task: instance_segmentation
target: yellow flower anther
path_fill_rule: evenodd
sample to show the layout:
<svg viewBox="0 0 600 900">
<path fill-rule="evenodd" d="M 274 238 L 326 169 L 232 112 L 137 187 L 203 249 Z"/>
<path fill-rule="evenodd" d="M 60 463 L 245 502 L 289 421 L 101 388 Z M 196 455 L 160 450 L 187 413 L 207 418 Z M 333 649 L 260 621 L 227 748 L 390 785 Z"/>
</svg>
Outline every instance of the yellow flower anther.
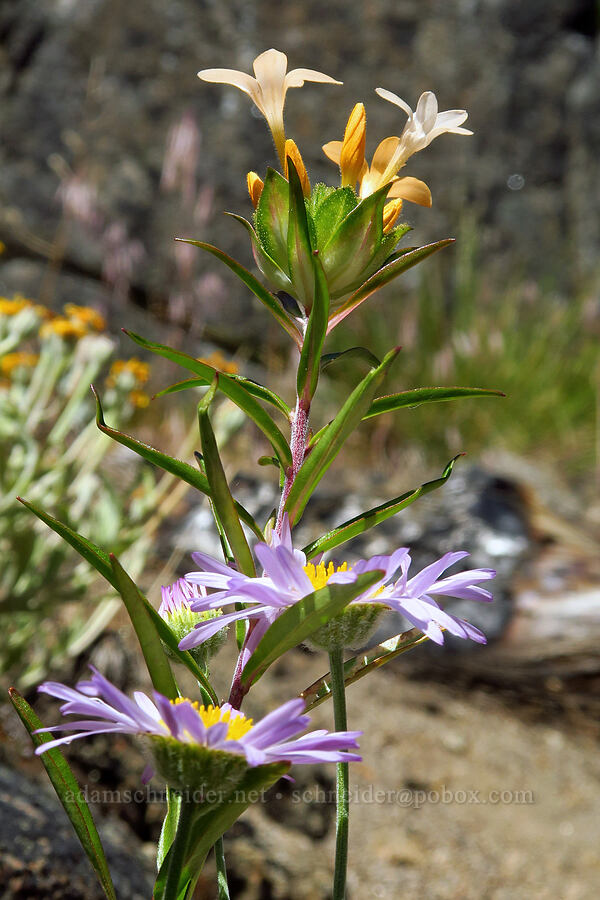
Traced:
<svg viewBox="0 0 600 900">
<path fill-rule="evenodd" d="M 205 727 L 208 728 L 220 723 L 225 723 L 229 726 L 226 738 L 228 740 L 239 740 L 253 728 L 253 720 L 239 713 L 232 718 L 232 711 L 229 709 L 224 710 L 220 707 L 216 707 L 211 704 L 207 707 L 201 705 L 196 701 L 191 701 L 186 698 L 178 698 L 170 702 L 176 705 L 186 702 L 190 704 L 198 713 Z"/>
<path fill-rule="evenodd" d="M 264 181 L 254 172 L 252 171 L 247 174 L 247 186 L 251 201 L 256 210 L 264 185 Z"/>
<path fill-rule="evenodd" d="M 402 199 L 393 199 L 386 203 L 383 210 L 383 231 L 385 234 L 389 233 L 395 224 L 401 212 L 403 203 Z"/>
<path fill-rule="evenodd" d="M 342 177 L 342 186 L 351 186 L 353 190 L 365 167 L 366 115 L 363 103 L 356 103 L 350 115 L 346 127 L 342 144 L 339 163 Z"/>
<path fill-rule="evenodd" d="M 300 153 L 294 141 L 288 138 L 285 143 L 285 162 L 284 175 L 288 179 L 288 158 L 292 161 L 300 179 L 304 196 L 309 197 L 311 192 L 311 188 L 308 176 Z"/>
<path fill-rule="evenodd" d="M 336 568 L 333 563 L 329 561 L 329 564 L 320 563 L 315 566 L 312 562 L 303 567 L 304 571 L 308 577 L 314 589 L 318 590 L 325 587 L 330 577 L 336 573 L 350 571 L 347 562 L 345 562 Z"/>
</svg>

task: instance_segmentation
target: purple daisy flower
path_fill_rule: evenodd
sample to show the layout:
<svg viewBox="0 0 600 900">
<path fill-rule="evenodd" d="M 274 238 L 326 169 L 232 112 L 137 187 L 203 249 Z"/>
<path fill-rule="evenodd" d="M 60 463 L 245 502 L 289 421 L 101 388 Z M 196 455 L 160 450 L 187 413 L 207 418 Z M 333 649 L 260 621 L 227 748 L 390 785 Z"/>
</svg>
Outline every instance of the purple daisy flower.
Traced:
<svg viewBox="0 0 600 900">
<path fill-rule="evenodd" d="M 207 622 L 198 624 L 180 643 L 180 649 L 192 649 L 207 640 L 220 628 L 238 619 L 248 619 L 251 625 L 244 649 L 246 659 L 255 648 L 270 625 L 283 610 L 326 584 L 354 582 L 359 574 L 378 569 L 382 571 L 381 579 L 350 603 L 347 610 L 366 605 L 383 606 L 400 613 L 434 642 L 442 645 L 444 629 L 458 637 L 486 643 L 484 634 L 468 622 L 443 610 L 432 595 L 491 602 L 492 594 L 478 584 L 496 576 L 493 569 L 476 569 L 440 578 L 448 568 L 469 555 L 465 552 L 450 552 L 412 577 L 408 577 L 411 560 L 408 548 L 400 548 L 390 555 L 372 557 L 349 566 L 307 562 L 305 554 L 293 547 L 289 525 L 286 517 L 281 537 L 274 535 L 270 544 L 258 543 L 254 551 L 263 568 L 263 576 L 251 578 L 203 553 L 193 553 L 192 558 L 203 570 L 187 574 L 185 580 L 216 592 L 190 602 L 193 611 L 204 611 L 239 602 L 247 604 L 244 609 L 225 613 Z M 391 580 L 399 570 L 401 575 L 396 581 Z"/>
<path fill-rule="evenodd" d="M 171 756 L 185 755 L 185 748 L 225 752 L 243 762 L 243 769 L 278 762 L 309 764 L 325 762 L 360 761 L 361 756 L 347 751 L 356 747 L 361 731 L 330 732 L 319 730 L 297 737 L 310 724 L 310 717 L 303 714 L 306 703 L 300 698 L 290 700 L 267 715 L 257 723 L 227 703 L 218 707 L 202 705 L 184 698 L 171 701 L 155 691 L 152 699 L 142 692 L 135 692 L 132 700 L 91 666 L 92 675 L 89 681 L 80 681 L 74 689 L 57 682 L 44 682 L 38 690 L 65 701 L 61 707 L 61 714 L 82 717 L 68 723 L 39 729 L 39 733 L 69 731 L 76 732 L 44 743 L 35 752 L 40 754 L 56 746 L 95 734 L 108 733 L 132 734 L 161 739 L 163 748 L 166 740 Z M 205 762 L 208 758 L 204 753 L 199 759 Z"/>
</svg>

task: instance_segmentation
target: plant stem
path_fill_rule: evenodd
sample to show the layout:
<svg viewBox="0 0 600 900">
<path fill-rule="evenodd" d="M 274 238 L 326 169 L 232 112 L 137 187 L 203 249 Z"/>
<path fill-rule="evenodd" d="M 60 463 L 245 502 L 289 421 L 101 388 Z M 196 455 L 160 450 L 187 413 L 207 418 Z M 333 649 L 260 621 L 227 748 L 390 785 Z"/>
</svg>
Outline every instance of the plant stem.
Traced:
<svg viewBox="0 0 600 900">
<path fill-rule="evenodd" d="M 336 851 L 333 890 L 333 900 L 344 900 L 345 892 L 348 852 L 349 814 L 349 768 L 348 763 L 336 763 Z M 329 653 L 335 731 L 347 731 L 347 722 L 343 659 L 343 651 L 340 647 Z"/>
<path fill-rule="evenodd" d="M 176 833 L 168 855 L 169 860 L 164 891 L 162 895 L 162 900 L 176 900 L 179 896 L 179 885 L 181 874 L 185 859 L 188 845 L 190 830 L 195 804 L 184 796 L 182 796 Z"/>
<path fill-rule="evenodd" d="M 217 873 L 217 880 L 218 900 L 230 900 L 227 877 L 223 837 L 220 837 L 215 843 L 214 847 L 215 851 L 215 857 Z"/>
<path fill-rule="evenodd" d="M 275 530 L 277 534 L 281 534 L 285 504 L 297 473 L 304 460 L 308 435 L 309 421 L 310 401 L 306 402 L 300 396 L 297 401 L 291 424 L 291 431 L 290 448 L 292 456 L 292 466 L 287 469 L 278 512 Z"/>
</svg>

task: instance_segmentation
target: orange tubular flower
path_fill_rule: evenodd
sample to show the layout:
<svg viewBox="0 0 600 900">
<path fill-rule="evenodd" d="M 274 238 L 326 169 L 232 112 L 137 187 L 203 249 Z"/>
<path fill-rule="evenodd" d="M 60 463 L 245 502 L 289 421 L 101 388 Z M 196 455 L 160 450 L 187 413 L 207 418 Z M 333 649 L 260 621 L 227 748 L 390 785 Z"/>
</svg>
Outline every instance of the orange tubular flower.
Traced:
<svg viewBox="0 0 600 900">
<path fill-rule="evenodd" d="M 247 185 L 250 198 L 254 208 L 256 209 L 264 186 L 264 181 L 254 172 L 252 171 L 247 174 Z"/>
<path fill-rule="evenodd" d="M 349 117 L 340 151 L 340 159 L 339 163 L 342 177 L 342 186 L 349 186 L 353 188 L 362 177 L 367 166 L 365 159 L 366 125 L 366 115 L 363 103 L 356 103 Z"/>
<path fill-rule="evenodd" d="M 304 196 L 309 198 L 311 191 L 311 187 L 306 169 L 300 153 L 294 141 L 288 138 L 285 143 L 285 158 L 284 175 L 288 179 L 288 158 L 292 161 L 300 179 Z"/>
</svg>

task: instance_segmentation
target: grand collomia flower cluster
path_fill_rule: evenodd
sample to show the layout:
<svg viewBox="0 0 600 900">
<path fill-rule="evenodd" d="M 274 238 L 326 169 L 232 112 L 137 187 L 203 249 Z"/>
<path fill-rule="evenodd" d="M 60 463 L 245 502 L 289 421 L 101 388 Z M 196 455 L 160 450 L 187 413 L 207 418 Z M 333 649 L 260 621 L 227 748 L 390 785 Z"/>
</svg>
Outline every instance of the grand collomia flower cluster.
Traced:
<svg viewBox="0 0 600 900">
<path fill-rule="evenodd" d="M 440 476 L 356 516 L 300 548 L 294 543 L 294 530 L 318 484 L 360 421 L 426 402 L 500 393 L 476 388 L 427 388 L 382 395 L 378 393 L 398 353 L 395 347 L 381 361 L 365 348 L 350 348 L 368 368 L 332 421 L 316 428 L 311 420 L 311 405 L 326 361 L 324 346 L 328 333 L 373 293 L 451 241 L 407 248 L 400 244 L 408 228 L 399 221 L 405 201 L 427 207 L 432 203 L 430 188 L 411 174 L 400 174 L 412 156 L 443 134 L 468 135 L 465 110 L 439 111 L 434 93 L 422 93 L 414 110 L 394 92 L 377 87 L 377 97 L 399 109 L 399 134 L 381 139 L 369 163 L 366 157 L 366 112 L 363 102 L 353 105 L 339 139 L 325 134 L 324 153 L 339 169 L 338 185 L 312 184 L 297 144 L 286 136 L 283 111 L 288 90 L 312 81 L 334 88 L 342 83 L 326 74 L 302 67 L 288 71 L 286 55 L 272 48 L 254 59 L 254 76 L 233 69 L 205 69 L 198 73 L 202 81 L 234 86 L 247 94 L 268 122 L 279 166 L 247 174 L 247 185 L 253 212 L 248 220 L 236 216 L 246 230 L 261 278 L 213 245 L 185 238 L 233 270 L 296 344 L 296 398 L 291 405 L 275 391 L 237 372 L 130 333 L 135 344 L 182 367 L 192 376 L 161 393 L 202 388 L 198 412 L 200 448 L 193 466 L 106 425 L 99 396 L 97 400 L 97 425 L 112 438 L 209 497 L 224 555 L 222 561 L 201 552 L 191 552 L 196 568 L 163 589 L 158 611 L 144 596 L 115 557 L 29 503 L 29 507 L 82 554 L 121 593 L 143 652 L 154 691 L 127 696 L 94 668 L 90 679 L 73 687 L 46 681 L 39 690 L 62 701 L 61 713 L 75 718 L 56 726 L 32 728 L 30 713 L 12 698 L 43 759 L 71 741 L 106 732 L 142 737 L 152 756 L 143 780 L 157 775 L 168 784 L 170 800 L 157 857 L 155 900 L 190 898 L 208 851 L 215 846 L 220 899 L 228 895 L 222 836 L 252 801 L 252 791 L 263 790 L 297 764 L 337 764 L 336 850 L 332 898 L 344 899 L 348 846 L 348 762 L 358 762 L 358 731 L 348 731 L 345 689 L 350 684 L 425 641 L 443 644 L 446 633 L 481 644 L 486 638 L 478 628 L 443 608 L 444 598 L 491 602 L 486 583 L 496 574 L 488 568 L 454 569 L 469 553 L 453 549 L 416 572 L 407 546 L 365 559 L 331 557 L 331 552 L 447 482 L 456 460 L 450 461 Z M 272 450 L 258 462 L 276 467 L 280 490 L 279 506 L 266 523 L 261 523 L 232 496 L 211 423 L 210 408 L 217 391 L 237 405 L 260 430 Z M 240 709 L 251 689 L 282 654 L 304 643 L 328 655 L 330 672 L 256 721 Z M 224 702 L 212 680 L 209 660 L 227 641 L 238 644 L 228 700 Z M 364 650 L 374 629 L 390 610 L 407 622 L 406 631 Z M 332 699 L 335 729 L 304 732 L 309 724 L 308 710 Z M 197 699 L 183 692 L 175 676 L 175 665 L 184 665 L 197 681 Z M 351 648 L 362 648 L 357 656 L 346 658 Z"/>
</svg>

